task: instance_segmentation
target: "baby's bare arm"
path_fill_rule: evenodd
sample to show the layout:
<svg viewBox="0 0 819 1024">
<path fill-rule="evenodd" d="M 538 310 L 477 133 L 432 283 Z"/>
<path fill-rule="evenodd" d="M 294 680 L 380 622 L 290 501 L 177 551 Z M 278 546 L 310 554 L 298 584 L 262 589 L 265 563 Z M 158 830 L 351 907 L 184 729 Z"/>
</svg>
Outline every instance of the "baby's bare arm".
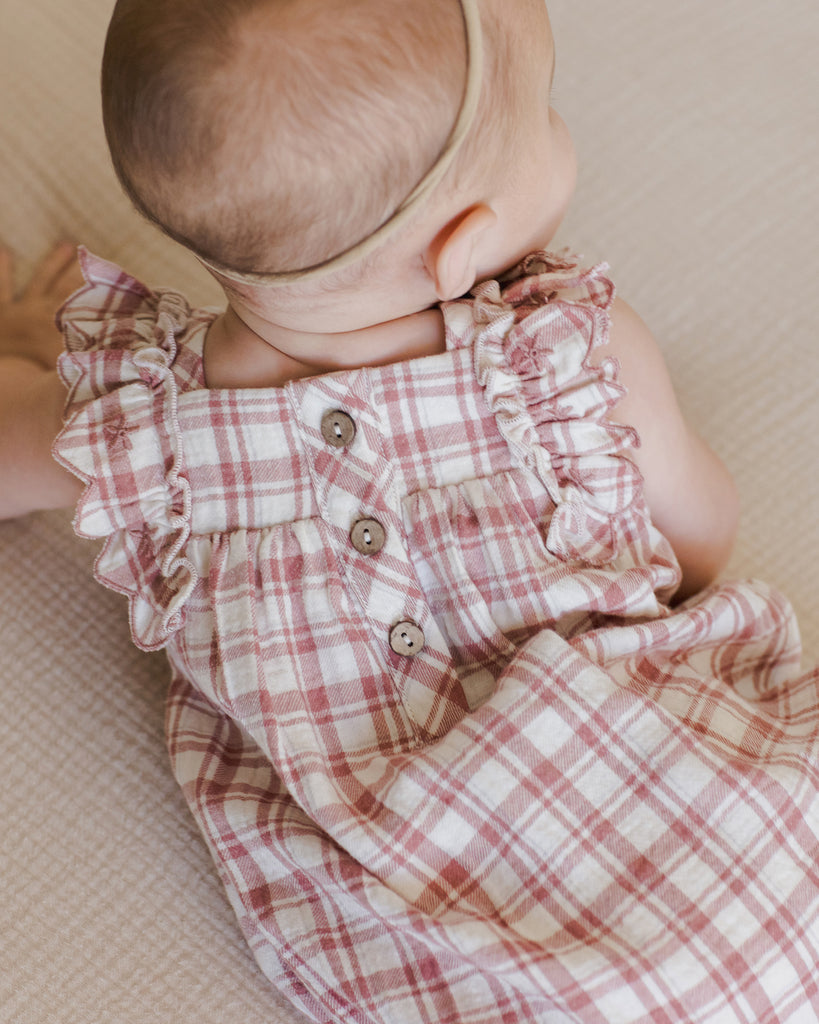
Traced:
<svg viewBox="0 0 819 1024">
<path fill-rule="evenodd" d="M 734 483 L 724 464 L 688 424 L 681 413 L 668 372 L 656 341 L 644 323 L 626 303 L 616 300 L 612 313 L 611 343 L 608 352 L 620 361 L 620 379 L 629 392 L 614 411 L 613 418 L 638 430 L 642 444 L 633 457 L 644 477 L 646 498 L 654 523 L 672 544 L 683 571 L 683 580 L 675 599 L 680 600 L 695 593 L 711 582 L 728 561 L 736 535 L 739 507 Z"/>
<path fill-rule="evenodd" d="M 36 510 L 71 506 L 77 499 L 81 489 L 80 483 L 52 459 L 51 446 L 61 426 L 66 391 L 55 370 L 56 359 L 62 347 L 61 337 L 54 323 L 54 313 L 65 298 L 83 282 L 73 247 L 62 245 L 55 248 L 36 269 L 27 285 L 19 295 L 14 294 L 12 261 L 8 250 L 0 249 L 0 518 L 8 518 Z"/>
</svg>

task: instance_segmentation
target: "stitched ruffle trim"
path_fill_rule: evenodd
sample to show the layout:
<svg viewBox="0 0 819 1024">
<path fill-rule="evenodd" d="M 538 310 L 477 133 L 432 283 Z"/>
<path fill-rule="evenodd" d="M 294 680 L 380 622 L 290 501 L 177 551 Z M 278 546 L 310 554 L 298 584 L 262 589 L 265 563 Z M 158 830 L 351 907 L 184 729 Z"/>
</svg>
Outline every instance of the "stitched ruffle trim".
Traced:
<svg viewBox="0 0 819 1024">
<path fill-rule="evenodd" d="M 68 300 L 57 316 L 66 347 L 57 367 L 69 392 L 64 414 L 64 427 L 54 443 L 53 456 L 86 485 L 74 516 L 74 530 L 82 537 L 106 540 L 95 565 L 95 575 L 102 584 L 129 597 L 131 633 L 137 646 L 146 650 L 159 650 L 182 625 L 185 605 L 199 578 L 196 570 L 184 553 L 191 529 L 190 487 L 184 475 L 178 417 L 178 384 L 172 368 L 177 352 L 177 337 L 185 330 L 191 311 L 185 299 L 176 292 L 153 292 L 115 266 L 80 249 L 80 261 L 86 284 Z"/>
<path fill-rule="evenodd" d="M 624 453 L 640 444 L 635 431 L 607 418 L 626 391 L 617 381 L 618 363 L 610 357 L 593 366 L 590 355 L 609 340 L 609 312 L 615 293 L 605 263 L 582 271 L 576 261 L 541 252 L 530 256 L 501 280 L 485 282 L 475 289 L 473 314 L 476 374 L 501 431 L 518 463 L 536 473 L 556 505 L 545 544 L 558 557 L 600 566 L 612 562 L 626 543 L 623 514 L 642 493 L 642 475 Z"/>
</svg>

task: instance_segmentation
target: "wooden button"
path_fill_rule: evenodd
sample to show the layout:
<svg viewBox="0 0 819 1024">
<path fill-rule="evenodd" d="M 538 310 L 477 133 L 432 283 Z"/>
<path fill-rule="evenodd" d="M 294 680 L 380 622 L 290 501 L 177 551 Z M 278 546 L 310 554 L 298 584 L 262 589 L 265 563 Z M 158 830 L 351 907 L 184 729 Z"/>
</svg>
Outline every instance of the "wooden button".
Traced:
<svg viewBox="0 0 819 1024">
<path fill-rule="evenodd" d="M 417 655 L 424 649 L 425 639 L 423 632 L 418 625 L 411 621 L 403 621 L 394 626 L 390 634 L 390 647 L 396 654 L 406 657 L 413 657 Z"/>
<path fill-rule="evenodd" d="M 386 533 L 383 527 L 378 521 L 371 519 L 364 519 L 355 523 L 350 534 L 351 541 L 356 550 L 363 555 L 374 555 L 379 553 L 384 546 L 386 539 Z"/>
<path fill-rule="evenodd" d="M 351 444 L 355 437 L 356 431 L 355 423 L 349 415 L 339 409 L 327 413 L 323 416 L 321 424 L 321 433 L 326 442 L 334 448 L 343 448 Z"/>
</svg>

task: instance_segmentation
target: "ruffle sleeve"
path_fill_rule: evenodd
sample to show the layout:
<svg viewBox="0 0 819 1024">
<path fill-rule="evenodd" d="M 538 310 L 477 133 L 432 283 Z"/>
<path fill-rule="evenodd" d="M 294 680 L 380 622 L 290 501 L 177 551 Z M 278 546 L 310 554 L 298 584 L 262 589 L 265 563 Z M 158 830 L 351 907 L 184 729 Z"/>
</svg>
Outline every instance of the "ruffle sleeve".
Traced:
<svg viewBox="0 0 819 1024">
<path fill-rule="evenodd" d="M 474 291 L 475 355 L 477 376 L 501 431 L 518 463 L 537 474 L 556 505 L 545 543 L 554 555 L 596 566 L 613 562 L 626 543 L 624 511 L 633 507 L 642 516 L 642 477 L 626 453 L 640 444 L 635 431 L 611 421 L 610 414 L 625 392 L 617 380 L 618 364 L 611 358 L 593 363 L 589 356 L 608 341 L 610 307 L 615 294 L 604 264 L 582 271 L 574 260 L 536 252 L 504 279 L 484 283 Z"/>
<path fill-rule="evenodd" d="M 191 312 L 185 298 L 174 292 L 153 292 L 120 269 L 80 249 L 80 260 L 86 283 L 62 308 L 57 317 L 66 345 L 57 367 L 68 390 L 63 429 L 54 443 L 53 456 L 86 485 L 73 521 L 78 536 L 105 540 L 94 570 L 99 582 L 129 597 L 132 636 L 138 646 L 148 651 L 162 648 L 182 623 L 184 606 L 197 581 L 197 572 L 185 553 L 191 522 L 190 489 L 183 472 L 177 408 L 179 385 L 173 369 L 179 336 L 185 331 Z"/>
</svg>

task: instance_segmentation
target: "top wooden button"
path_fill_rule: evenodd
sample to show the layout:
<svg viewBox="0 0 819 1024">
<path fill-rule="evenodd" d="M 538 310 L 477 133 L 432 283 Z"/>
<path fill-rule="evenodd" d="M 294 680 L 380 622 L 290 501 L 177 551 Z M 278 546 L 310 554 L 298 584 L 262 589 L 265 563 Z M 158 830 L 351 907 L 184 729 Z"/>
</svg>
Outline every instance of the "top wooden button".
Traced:
<svg viewBox="0 0 819 1024">
<path fill-rule="evenodd" d="M 327 413 L 323 416 L 321 424 L 321 433 L 326 442 L 334 448 L 345 448 L 355 439 L 356 429 L 354 420 L 346 413 L 340 410 L 336 410 Z"/>
</svg>

